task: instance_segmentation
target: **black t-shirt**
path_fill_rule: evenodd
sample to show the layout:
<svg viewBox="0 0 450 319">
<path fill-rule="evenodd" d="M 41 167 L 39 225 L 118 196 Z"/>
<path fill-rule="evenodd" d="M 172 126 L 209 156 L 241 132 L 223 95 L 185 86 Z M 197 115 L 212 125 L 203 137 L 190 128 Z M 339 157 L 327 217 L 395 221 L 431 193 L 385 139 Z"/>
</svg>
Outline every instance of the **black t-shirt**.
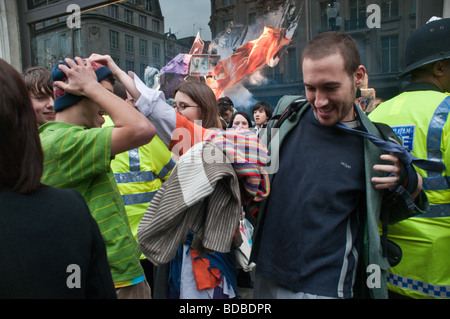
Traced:
<svg viewBox="0 0 450 319">
<path fill-rule="evenodd" d="M 0 191 L 0 298 L 25 299 L 46 299 L 117 298 L 107 258 L 105 244 L 96 222 L 91 215 L 88 207 L 82 196 L 76 190 L 48 187 L 41 187 L 37 192 L 27 195 L 23 195 L 16 192 Z"/>
<path fill-rule="evenodd" d="M 352 286 L 354 281 L 359 252 L 358 246 L 359 210 L 365 194 L 363 138 L 343 132 L 336 128 L 323 126 L 319 123 L 310 108 L 298 124 L 286 137 L 280 152 L 280 164 L 271 186 L 271 193 L 268 200 L 262 238 L 256 270 L 261 274 L 296 292 L 302 292 L 326 296 L 348 298 L 352 297 Z"/>
</svg>

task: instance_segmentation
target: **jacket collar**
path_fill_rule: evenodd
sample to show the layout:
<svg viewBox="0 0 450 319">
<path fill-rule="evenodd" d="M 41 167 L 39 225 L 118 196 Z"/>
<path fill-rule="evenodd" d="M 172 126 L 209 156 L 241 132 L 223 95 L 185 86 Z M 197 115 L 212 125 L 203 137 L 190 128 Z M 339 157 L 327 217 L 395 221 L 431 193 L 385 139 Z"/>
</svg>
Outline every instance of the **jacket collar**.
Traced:
<svg viewBox="0 0 450 319">
<path fill-rule="evenodd" d="M 404 92 L 419 91 L 434 91 L 443 92 L 437 87 L 429 83 L 423 82 L 414 82 L 409 84 L 404 88 Z"/>
</svg>

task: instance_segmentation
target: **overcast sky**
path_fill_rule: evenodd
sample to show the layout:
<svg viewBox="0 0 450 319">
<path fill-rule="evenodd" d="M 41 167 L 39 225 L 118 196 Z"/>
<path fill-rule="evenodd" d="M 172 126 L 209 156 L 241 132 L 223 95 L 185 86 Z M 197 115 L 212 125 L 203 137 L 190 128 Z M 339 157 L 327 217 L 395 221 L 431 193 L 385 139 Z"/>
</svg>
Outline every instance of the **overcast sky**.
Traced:
<svg viewBox="0 0 450 319">
<path fill-rule="evenodd" d="M 208 24 L 211 13 L 211 0 L 160 0 L 160 5 L 165 21 L 165 32 L 168 32 L 170 27 L 172 33 L 176 34 L 178 39 L 196 35 L 201 27 L 200 33 L 203 40 L 207 41 L 211 40 L 211 33 Z"/>
</svg>

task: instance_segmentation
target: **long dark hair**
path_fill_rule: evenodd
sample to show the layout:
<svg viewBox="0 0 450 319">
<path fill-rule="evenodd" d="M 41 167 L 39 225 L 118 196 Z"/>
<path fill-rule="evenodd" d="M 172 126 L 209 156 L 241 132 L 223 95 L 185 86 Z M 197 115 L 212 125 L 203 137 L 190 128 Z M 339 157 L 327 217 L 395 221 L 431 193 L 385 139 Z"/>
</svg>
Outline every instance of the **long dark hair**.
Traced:
<svg viewBox="0 0 450 319">
<path fill-rule="evenodd" d="M 40 181 L 43 171 L 43 153 L 40 142 L 38 129 L 36 123 L 36 118 L 26 86 L 21 74 L 5 61 L 0 58 L 0 189 L 5 190 L 11 190 L 26 194 L 36 191 L 41 185 Z"/>
<path fill-rule="evenodd" d="M 237 115 L 241 115 L 245 118 L 248 123 L 249 129 L 252 127 L 252 123 L 249 116 L 244 112 L 240 111 L 238 111 L 234 113 L 233 114 L 228 125 L 228 128 L 232 128 L 234 120 Z"/>
</svg>

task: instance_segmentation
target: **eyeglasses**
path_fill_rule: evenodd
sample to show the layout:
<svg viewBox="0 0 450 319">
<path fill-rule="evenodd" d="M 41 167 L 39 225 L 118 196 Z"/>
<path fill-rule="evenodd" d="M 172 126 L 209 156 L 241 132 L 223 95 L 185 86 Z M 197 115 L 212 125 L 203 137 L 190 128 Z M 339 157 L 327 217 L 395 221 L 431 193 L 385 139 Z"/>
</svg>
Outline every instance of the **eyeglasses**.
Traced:
<svg viewBox="0 0 450 319">
<path fill-rule="evenodd" d="M 173 105 L 173 107 L 179 111 L 184 111 L 186 108 L 191 107 L 201 107 L 197 105 L 187 105 L 183 103 L 178 103 L 174 102 Z"/>
</svg>

